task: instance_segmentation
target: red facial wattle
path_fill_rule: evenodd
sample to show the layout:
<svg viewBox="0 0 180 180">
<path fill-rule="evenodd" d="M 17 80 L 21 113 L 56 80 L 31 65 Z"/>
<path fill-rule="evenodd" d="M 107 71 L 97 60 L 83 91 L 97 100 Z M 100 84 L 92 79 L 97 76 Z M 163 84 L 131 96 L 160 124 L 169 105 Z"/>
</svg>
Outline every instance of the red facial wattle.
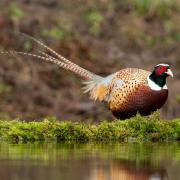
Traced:
<svg viewBox="0 0 180 180">
<path fill-rule="evenodd" d="M 160 66 L 155 69 L 157 70 L 155 70 L 157 75 L 161 75 L 166 72 L 167 72 L 167 66 Z"/>
</svg>

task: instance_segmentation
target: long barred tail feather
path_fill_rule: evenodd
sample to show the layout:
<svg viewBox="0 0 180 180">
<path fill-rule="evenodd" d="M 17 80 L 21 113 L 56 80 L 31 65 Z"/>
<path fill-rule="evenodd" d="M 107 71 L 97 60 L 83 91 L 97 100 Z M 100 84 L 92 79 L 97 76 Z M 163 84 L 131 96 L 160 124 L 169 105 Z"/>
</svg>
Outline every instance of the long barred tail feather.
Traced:
<svg viewBox="0 0 180 180">
<path fill-rule="evenodd" d="M 61 55 L 59 54 L 48 46 L 44 44 L 44 43 L 37 39 L 27 34 L 20 32 L 19 33 L 21 34 L 29 39 L 30 39 L 38 44 L 43 47 L 54 55 L 56 56 L 63 61 L 68 64 L 76 64 L 72 62 Z"/>
<path fill-rule="evenodd" d="M 75 66 L 68 64 L 65 63 L 43 52 L 40 53 L 44 55 L 40 55 L 29 53 L 18 51 L 3 51 L 5 52 L 0 52 L 2 54 L 6 54 L 13 55 L 15 54 L 25 56 L 30 56 L 34 58 L 39 59 L 50 62 L 57 65 L 62 68 L 68 70 L 69 70 L 82 77 L 86 80 L 89 80 L 93 78 L 93 76 L 92 75 L 87 73 L 86 71 L 82 71 L 81 69 L 75 67 Z"/>
<path fill-rule="evenodd" d="M 58 65 L 59 66 L 63 68 L 66 68 L 67 64 L 63 63 L 64 62 L 59 61 L 52 57 L 48 55 L 48 57 L 43 56 L 30 53 L 29 53 L 18 51 L 10 50 L 12 51 L 6 51 L 0 52 L 1 54 L 16 55 L 20 55 L 29 56 L 39 59 L 46 61 L 48 61 Z"/>
<path fill-rule="evenodd" d="M 51 53 L 57 57 L 56 60 L 62 61 L 67 64 L 69 64 L 69 65 L 74 67 L 74 69 L 78 69 L 78 73 L 79 72 L 83 73 L 83 77 L 86 79 L 91 79 L 95 76 L 97 76 L 97 75 L 83 68 L 69 60 L 58 53 L 52 49 L 48 46 L 44 44 L 44 43 L 33 37 L 27 34 L 20 32 L 22 35 L 30 39 L 38 44 L 43 47 Z M 47 54 L 46 55 L 47 57 Z M 88 77 L 85 77 L 86 76 Z"/>
<path fill-rule="evenodd" d="M 57 65 L 58 66 L 62 68 L 70 71 L 83 78 L 85 80 L 83 81 L 84 87 L 83 86 L 84 93 L 90 93 L 90 96 L 92 96 L 92 94 L 97 87 L 98 85 L 104 78 L 89 71 L 83 68 L 69 60 L 64 57 L 56 52 L 52 49 L 40 41 L 33 37 L 29 35 L 22 33 L 21 34 L 28 38 L 32 40 L 44 48 L 53 55 L 50 55 L 44 52 L 39 50 L 40 55 L 38 54 L 24 52 L 18 51 L 8 51 L 0 52 L 0 54 L 13 55 L 18 54 L 16 55 L 28 56 L 45 61 L 47 61 Z M 93 98 L 96 99 L 98 98 Z"/>
</svg>

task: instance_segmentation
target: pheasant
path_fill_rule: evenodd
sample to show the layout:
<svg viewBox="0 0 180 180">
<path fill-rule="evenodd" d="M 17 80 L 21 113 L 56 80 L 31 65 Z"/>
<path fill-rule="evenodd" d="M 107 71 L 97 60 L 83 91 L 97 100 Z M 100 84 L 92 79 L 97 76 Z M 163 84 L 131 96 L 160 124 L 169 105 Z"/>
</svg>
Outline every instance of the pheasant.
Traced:
<svg viewBox="0 0 180 180">
<path fill-rule="evenodd" d="M 159 64 L 155 66 L 151 72 L 142 69 L 134 68 L 128 68 L 122 69 L 112 74 L 105 77 L 100 76 L 89 71 L 83 68 L 62 56 L 46 45 L 37 39 L 26 34 L 23 34 L 41 46 L 53 55 L 50 55 L 39 50 L 40 54 L 35 54 L 17 51 L 5 51 L 0 53 L 5 54 L 18 54 L 24 56 L 30 56 L 34 58 L 53 63 L 62 68 L 70 71 L 79 76 L 84 80 L 83 82 L 84 86 L 83 88 L 85 93 L 89 93 L 91 99 L 95 101 L 97 100 L 102 102 L 106 102 L 110 110 L 115 117 L 119 119 L 126 119 L 131 117 L 139 113 L 144 116 L 149 115 L 154 111 L 161 108 L 167 100 L 168 94 L 168 89 L 166 83 L 166 79 L 169 75 L 173 77 L 173 74 L 168 64 Z"/>
</svg>

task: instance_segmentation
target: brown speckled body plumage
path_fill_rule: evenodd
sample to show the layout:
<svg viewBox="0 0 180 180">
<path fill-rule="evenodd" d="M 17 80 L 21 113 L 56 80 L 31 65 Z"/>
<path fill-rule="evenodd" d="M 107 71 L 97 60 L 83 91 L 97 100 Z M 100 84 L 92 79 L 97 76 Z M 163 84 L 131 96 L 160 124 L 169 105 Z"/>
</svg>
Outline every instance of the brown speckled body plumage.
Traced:
<svg viewBox="0 0 180 180">
<path fill-rule="evenodd" d="M 100 98 L 108 102 L 109 108 L 111 111 L 117 118 L 124 119 L 128 118 L 134 115 L 138 112 L 143 115 L 148 115 L 152 112 L 162 107 L 166 100 L 168 96 L 168 91 L 167 89 L 163 89 L 159 91 L 152 90 L 149 86 L 148 83 L 147 79 L 150 74 L 150 72 L 143 70 L 135 68 L 129 68 L 121 70 L 120 71 L 114 74 L 113 75 L 110 80 L 105 87 L 104 83 L 98 83 L 91 92 L 91 97 L 97 100 L 100 95 L 102 96 L 101 92 L 97 91 L 103 86 L 104 90 L 106 93 L 104 94 L 104 98 Z M 108 78 L 107 76 L 107 80 L 108 82 Z M 123 83 L 118 83 L 121 82 Z"/>
<path fill-rule="evenodd" d="M 163 89 L 159 91 L 155 91 L 144 85 L 140 85 L 131 95 L 128 95 L 123 103 L 115 108 L 111 108 L 111 110 L 114 115 L 115 116 L 121 119 L 125 119 L 135 115 L 136 115 L 138 111 L 141 115 L 145 115 L 145 116 L 150 114 L 154 111 L 161 108 L 164 104 L 165 103 L 168 96 L 168 91 L 167 89 Z"/>
</svg>

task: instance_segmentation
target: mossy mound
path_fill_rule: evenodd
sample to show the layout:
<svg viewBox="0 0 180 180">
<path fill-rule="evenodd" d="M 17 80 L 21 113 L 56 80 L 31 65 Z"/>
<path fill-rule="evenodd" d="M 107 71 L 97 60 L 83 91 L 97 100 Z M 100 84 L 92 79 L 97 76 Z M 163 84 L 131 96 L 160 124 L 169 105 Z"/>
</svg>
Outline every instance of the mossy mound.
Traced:
<svg viewBox="0 0 180 180">
<path fill-rule="evenodd" d="M 23 142 L 46 141 L 102 141 L 106 142 L 113 141 L 119 141 L 123 142 L 128 141 L 166 141 L 173 140 L 175 141 L 180 140 L 180 118 L 172 120 L 166 121 L 160 119 L 156 112 L 154 114 L 148 117 L 143 117 L 138 115 L 128 120 L 122 121 L 117 120 L 112 122 L 103 122 L 98 125 L 93 125 L 80 123 L 76 123 L 68 121 L 64 122 L 59 122 L 54 118 L 47 118 L 40 122 L 25 122 L 17 120 L 10 121 L 6 121 L 0 120 L 0 135 L 1 141 L 9 141 L 17 143 Z"/>
</svg>

